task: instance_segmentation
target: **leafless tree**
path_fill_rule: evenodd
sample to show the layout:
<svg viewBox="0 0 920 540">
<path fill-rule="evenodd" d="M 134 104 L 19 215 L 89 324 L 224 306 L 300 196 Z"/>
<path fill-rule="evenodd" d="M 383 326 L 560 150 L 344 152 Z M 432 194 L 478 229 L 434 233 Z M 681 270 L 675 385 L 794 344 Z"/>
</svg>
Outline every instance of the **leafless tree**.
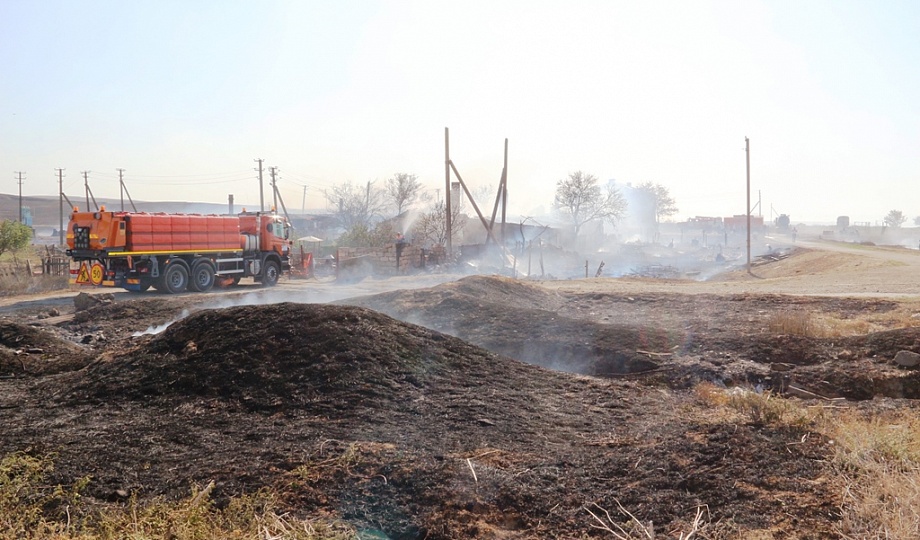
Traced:
<svg viewBox="0 0 920 540">
<path fill-rule="evenodd" d="M 554 206 L 557 210 L 571 219 L 577 236 L 584 224 L 594 220 L 601 219 L 610 223 L 615 223 L 624 215 L 627 205 L 625 198 L 613 185 L 608 185 L 604 191 L 598 184 L 598 180 L 594 175 L 586 174 L 581 171 L 575 171 L 566 179 L 558 181 L 555 195 Z"/>
<path fill-rule="evenodd" d="M 447 238 L 446 203 L 442 200 L 434 202 L 427 212 L 422 213 L 415 222 L 412 232 L 413 243 L 427 245 L 446 245 Z M 451 237 L 452 243 L 458 240 L 467 221 L 466 216 L 460 213 L 461 205 L 453 205 L 451 209 Z"/>
<path fill-rule="evenodd" d="M 675 200 L 671 197 L 668 189 L 662 185 L 650 182 L 644 182 L 637 187 L 637 189 L 649 193 L 655 202 L 655 214 L 656 222 L 660 225 L 661 218 L 670 216 L 676 214 L 678 211 Z"/>
<path fill-rule="evenodd" d="M 382 216 L 386 207 L 386 203 L 383 191 L 374 187 L 372 182 L 367 182 L 366 186 L 362 188 L 350 183 L 339 184 L 324 192 L 326 198 L 329 202 L 336 209 L 334 213 L 338 218 L 341 224 L 346 230 L 350 230 L 357 226 L 362 226 L 370 230 L 373 222 Z"/>
<path fill-rule="evenodd" d="M 471 192 L 480 208 L 489 207 L 490 209 L 493 204 L 496 194 L 496 190 L 493 184 L 485 184 L 474 187 Z"/>
<path fill-rule="evenodd" d="M 422 184 L 417 180 L 417 175 L 404 173 L 396 173 L 390 178 L 386 180 L 385 191 L 386 197 L 388 201 L 395 209 L 397 217 L 410 208 L 419 201 L 424 199 L 424 194 Z"/>
</svg>

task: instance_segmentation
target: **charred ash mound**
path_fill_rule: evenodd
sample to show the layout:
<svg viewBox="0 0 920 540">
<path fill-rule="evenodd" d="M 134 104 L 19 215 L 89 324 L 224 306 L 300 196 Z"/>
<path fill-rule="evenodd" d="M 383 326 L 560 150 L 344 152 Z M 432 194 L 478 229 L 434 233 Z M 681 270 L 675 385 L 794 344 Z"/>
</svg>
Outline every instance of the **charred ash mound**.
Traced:
<svg viewBox="0 0 920 540">
<path fill-rule="evenodd" d="M 556 373 L 492 353 L 458 339 L 359 307 L 286 303 L 200 311 L 172 325 L 159 335 L 120 341 L 118 351 L 105 353 L 84 369 L 41 379 L 21 403 L 0 402 L 8 421 L 0 450 L 47 449 L 58 453 L 54 481 L 66 482 L 91 474 L 90 496 L 118 500 L 126 494 L 184 496 L 190 485 L 215 481 L 215 499 L 268 486 L 278 489 L 293 512 L 340 516 L 357 526 L 396 538 L 582 537 L 594 531 L 586 504 L 612 509 L 620 504 L 659 526 L 685 522 L 694 507 L 702 505 L 749 528 L 781 527 L 771 516 L 795 515 L 793 527 L 828 532 L 827 511 L 835 499 L 829 487 L 812 479 L 824 474 L 819 461 L 830 450 L 818 436 L 804 440 L 801 430 L 693 420 L 681 412 L 688 398 L 644 389 L 635 384 Z"/>
<path fill-rule="evenodd" d="M 173 402 L 177 399 L 219 399 L 251 411 L 271 412 L 281 410 L 308 409 L 313 413 L 359 415 L 363 405 L 375 408 L 416 408 L 425 395 L 445 379 L 453 379 L 461 372 L 472 386 L 485 379 L 499 385 L 516 377 L 533 377 L 536 368 L 485 351 L 452 337 L 414 325 L 402 323 L 380 313 L 357 307 L 285 303 L 262 306 L 248 306 L 202 311 L 176 322 L 159 335 L 137 340 L 137 346 L 112 358 L 99 360 L 79 374 L 66 399 L 98 401 L 120 399 L 148 402 Z"/>
<path fill-rule="evenodd" d="M 428 289 L 397 291 L 341 301 L 377 310 L 396 318 L 453 335 L 494 352 L 550 369 L 600 377 L 642 377 L 646 382 L 684 389 L 703 381 L 732 385 L 755 385 L 785 392 L 790 386 L 803 386 L 821 396 L 866 400 L 878 396 L 920 399 L 920 370 L 906 370 L 891 362 L 900 350 L 920 351 L 920 328 L 904 328 L 850 337 L 820 338 L 767 332 L 761 322 L 771 315 L 806 310 L 833 314 L 893 310 L 894 302 L 871 299 L 810 298 L 776 295 L 729 295 L 557 293 L 521 281 L 497 276 L 474 276 Z"/>
<path fill-rule="evenodd" d="M 13 321 L 0 320 L 0 377 L 16 377 L 46 375 L 76 370 L 90 363 L 94 356 L 92 352 L 83 348 L 76 344 L 57 337 L 43 330 L 24 325 Z"/>
<path fill-rule="evenodd" d="M 425 290 L 405 290 L 346 300 L 341 302 L 378 310 L 393 317 L 448 333 L 487 349 L 528 363 L 555 370 L 594 376 L 604 376 L 651 371 L 660 366 L 638 350 L 670 350 L 681 343 L 679 335 L 661 329 L 620 324 L 600 324 L 559 315 L 558 311 L 567 299 L 522 281 L 496 276 L 473 276 Z"/>
</svg>

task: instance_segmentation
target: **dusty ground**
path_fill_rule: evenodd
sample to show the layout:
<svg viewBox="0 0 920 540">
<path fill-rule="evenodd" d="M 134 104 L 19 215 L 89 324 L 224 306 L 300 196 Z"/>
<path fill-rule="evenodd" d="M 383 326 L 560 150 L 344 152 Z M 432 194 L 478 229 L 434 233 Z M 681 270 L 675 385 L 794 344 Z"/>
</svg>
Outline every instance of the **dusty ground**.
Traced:
<svg viewBox="0 0 920 540">
<path fill-rule="evenodd" d="M 65 482 L 90 474 L 89 496 L 117 502 L 127 494 L 181 496 L 193 485 L 215 480 L 217 500 L 268 485 L 280 490 L 293 513 L 338 515 L 374 538 L 562 538 L 603 536 L 588 510 L 608 509 L 619 523 L 628 523 L 618 504 L 668 538 L 686 530 L 698 507 L 705 507 L 709 532 L 752 538 L 835 538 L 841 489 L 828 480 L 829 442 L 802 428 L 777 428 L 710 415 L 691 388 L 698 382 L 807 391 L 852 407 L 910 407 L 920 393 L 919 371 L 896 366 L 891 360 L 900 349 L 920 352 L 918 259 L 906 251 L 844 247 L 835 252 L 803 250 L 781 260 L 704 283 L 634 279 L 526 282 L 497 277 L 470 277 L 420 290 L 401 290 L 325 304 L 282 303 L 199 310 L 200 296 L 159 297 L 101 305 L 62 322 L 46 323 L 47 307 L 33 303 L 0 321 L 0 411 L 5 426 L 0 454 L 21 450 L 57 453 L 56 481 Z M 802 337 L 775 331 L 774 320 L 802 312 L 824 327 L 825 337 Z M 285 284 L 280 298 L 328 301 L 334 296 Z M 181 316 L 185 309 L 192 313 L 157 335 L 130 335 Z"/>
</svg>

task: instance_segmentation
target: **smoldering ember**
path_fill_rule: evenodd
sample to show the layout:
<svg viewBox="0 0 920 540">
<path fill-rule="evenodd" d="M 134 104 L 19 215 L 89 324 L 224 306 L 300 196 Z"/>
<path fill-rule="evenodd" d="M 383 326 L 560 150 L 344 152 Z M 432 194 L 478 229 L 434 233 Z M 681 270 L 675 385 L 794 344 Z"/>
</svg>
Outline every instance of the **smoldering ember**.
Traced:
<svg viewBox="0 0 920 540">
<path fill-rule="evenodd" d="M 749 268 L 740 252 L 721 252 L 701 238 L 633 245 L 587 257 L 557 250 L 471 253 L 462 264 L 420 266 L 411 246 L 401 251 L 413 264 L 399 273 L 379 272 L 369 254 L 340 255 L 333 270 L 285 277 L 270 289 L 244 283 L 204 294 L 84 288 L 0 300 L 0 457 L 0 491 L 42 501 L 29 526 L 58 527 L 64 537 L 97 534 L 100 517 L 127 510 L 139 523 L 148 505 L 177 503 L 156 538 L 179 537 L 194 505 L 199 520 L 256 498 L 282 522 L 260 522 L 278 538 L 872 538 L 881 529 L 903 539 L 917 534 L 917 464 L 920 331 L 920 252 L 904 247 L 848 243 L 803 229 L 797 237 L 761 238 Z M 27 458 L 46 464 L 36 482 L 16 473 Z M 0 537 L 15 537 L 5 523 L 26 523 L 0 517 Z"/>
</svg>

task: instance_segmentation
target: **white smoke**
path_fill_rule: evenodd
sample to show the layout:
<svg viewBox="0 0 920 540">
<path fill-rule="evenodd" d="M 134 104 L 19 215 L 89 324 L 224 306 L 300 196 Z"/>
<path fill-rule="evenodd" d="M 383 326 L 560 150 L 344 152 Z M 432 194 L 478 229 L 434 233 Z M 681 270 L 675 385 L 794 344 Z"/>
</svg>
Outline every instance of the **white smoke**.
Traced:
<svg viewBox="0 0 920 540">
<path fill-rule="evenodd" d="M 145 335 L 155 335 L 164 331 L 172 324 L 186 317 L 191 313 L 185 308 L 178 317 L 159 325 L 147 327 L 147 330 L 134 332 L 131 337 L 137 337 Z"/>
</svg>

